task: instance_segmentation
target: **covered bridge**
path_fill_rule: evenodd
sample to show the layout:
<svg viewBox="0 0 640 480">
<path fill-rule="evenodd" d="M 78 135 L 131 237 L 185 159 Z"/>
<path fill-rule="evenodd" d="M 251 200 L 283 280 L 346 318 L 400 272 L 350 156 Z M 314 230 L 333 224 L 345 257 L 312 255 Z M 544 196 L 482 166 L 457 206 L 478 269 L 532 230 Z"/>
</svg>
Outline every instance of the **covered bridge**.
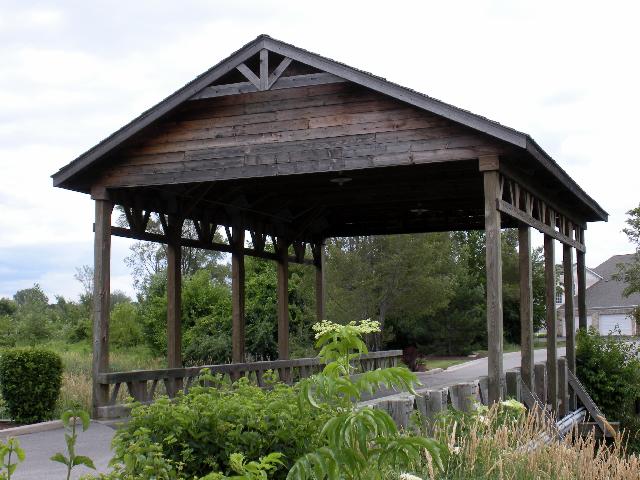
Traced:
<svg viewBox="0 0 640 480">
<path fill-rule="evenodd" d="M 244 361 L 244 256 L 250 255 L 273 260 L 278 264 L 278 342 L 280 359 L 288 360 L 287 268 L 291 261 L 316 267 L 318 319 L 323 317 L 322 243 L 329 237 L 482 229 L 486 230 L 487 316 L 489 351 L 489 397 L 493 402 L 501 398 L 503 333 L 500 231 L 507 226 L 520 229 L 520 257 L 523 381 L 531 387 L 533 379 L 531 261 L 531 226 L 544 234 L 547 290 L 547 330 L 556 332 L 554 241 L 562 242 L 565 265 L 572 265 L 574 248 L 577 253 L 579 322 L 586 325 L 584 301 L 585 230 L 589 221 L 606 221 L 607 213 L 528 135 L 362 71 L 271 38 L 261 35 L 55 173 L 53 185 L 91 195 L 95 205 L 95 291 L 93 347 L 94 415 L 108 414 L 121 382 L 148 395 L 147 381 L 179 384 L 181 373 L 180 272 L 181 247 L 188 246 L 232 253 L 233 363 Z M 168 370 L 150 375 L 108 374 L 110 239 L 113 235 L 168 244 Z M 556 408 L 558 387 L 555 334 L 548 337 L 548 389 L 552 407 Z M 129 225 L 126 229 L 110 224 L 115 204 L 124 208 Z M 158 214 L 165 233 L 150 233 L 147 228 L 151 213 Z M 574 340 L 572 333 L 567 338 L 567 364 L 575 369 Z M 183 236 L 184 222 L 193 222 L 198 238 Z M 223 226 L 228 241 L 216 244 L 213 233 Z M 264 249 L 267 237 L 272 238 L 276 253 Z"/>
</svg>

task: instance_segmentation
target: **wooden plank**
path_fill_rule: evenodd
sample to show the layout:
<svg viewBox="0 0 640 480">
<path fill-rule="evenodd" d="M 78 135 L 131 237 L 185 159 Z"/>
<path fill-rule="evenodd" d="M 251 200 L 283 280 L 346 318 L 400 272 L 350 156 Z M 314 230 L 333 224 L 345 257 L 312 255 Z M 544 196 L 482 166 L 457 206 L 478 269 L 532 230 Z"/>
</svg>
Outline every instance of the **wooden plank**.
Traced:
<svg viewBox="0 0 640 480">
<path fill-rule="evenodd" d="M 503 318 L 502 293 L 501 226 L 500 213 L 496 208 L 496 202 L 498 198 L 499 186 L 499 175 L 497 171 L 485 171 L 483 175 L 484 180 L 486 253 L 487 301 L 488 360 L 489 394 L 489 404 L 500 401 L 502 397 L 503 355 Z"/>
<path fill-rule="evenodd" d="M 99 408 L 107 405 L 109 400 L 109 387 L 98 383 L 97 379 L 100 374 L 109 370 L 109 326 L 110 304 L 110 267 L 111 245 L 111 214 L 114 206 L 109 200 L 95 199 L 94 266 L 94 286 L 93 321 L 92 400 L 93 417 L 99 416 Z"/>
<path fill-rule="evenodd" d="M 236 95 L 258 91 L 258 88 L 252 82 L 237 82 L 239 83 L 218 85 L 211 86 L 204 89 L 189 99 L 190 100 L 198 100 L 232 95 Z"/>
<path fill-rule="evenodd" d="M 502 212 L 536 229 L 547 236 L 549 236 L 567 245 L 569 245 L 575 248 L 579 251 L 585 251 L 585 246 L 579 242 L 570 238 L 556 230 L 555 228 L 538 220 L 501 199 L 497 200 L 497 208 Z"/>
<path fill-rule="evenodd" d="M 269 77 L 268 82 L 268 88 L 270 89 L 273 85 L 280 77 L 288 67 L 292 61 L 290 58 L 285 57 L 275 69 Z"/>
<path fill-rule="evenodd" d="M 260 90 L 261 88 L 260 82 L 260 78 L 253 73 L 243 62 L 236 67 L 238 71 L 240 71 L 247 79 L 250 82 L 258 89 Z"/>
<path fill-rule="evenodd" d="M 280 360 L 285 360 L 289 358 L 289 304 L 288 281 L 288 260 L 289 262 L 288 248 L 289 242 L 283 238 L 278 238 L 277 252 L 279 257 L 277 264 L 277 307 L 278 329 L 278 351 Z"/>
<path fill-rule="evenodd" d="M 539 363 L 536 363 L 534 367 L 534 378 L 535 394 L 540 400 L 543 404 L 547 405 L 547 364 L 543 362 Z"/>
<path fill-rule="evenodd" d="M 547 342 L 547 402 L 551 407 L 552 412 L 558 413 L 558 374 L 557 351 L 557 325 L 555 295 L 556 287 L 555 264 L 555 250 L 554 239 L 548 235 L 544 235 L 544 253 L 545 265 L 544 269 L 545 285 L 545 311 Z"/>
<path fill-rule="evenodd" d="M 269 87 L 269 51 L 263 48 L 260 52 L 260 61 L 259 70 L 260 76 L 259 80 L 260 86 L 260 90 L 267 90 Z"/>
<path fill-rule="evenodd" d="M 605 417 L 597 405 L 592 399 L 582 384 L 574 373 L 570 371 L 567 371 L 569 385 L 576 394 L 581 403 L 587 410 L 593 421 L 597 423 L 601 430 L 606 435 L 610 435 L 602 420 Z"/>
<path fill-rule="evenodd" d="M 271 88 L 273 90 L 293 88 L 337 83 L 341 83 L 347 81 L 337 76 L 323 72 L 319 73 L 282 77 L 275 81 Z"/>
<path fill-rule="evenodd" d="M 241 363 L 245 362 L 245 275 L 244 252 L 245 232 L 244 228 L 238 226 L 233 228 L 232 275 L 232 359 L 233 363 Z"/>
<path fill-rule="evenodd" d="M 182 281 L 181 274 L 182 258 L 180 242 L 183 220 L 173 215 L 169 215 L 169 241 L 167 245 L 167 364 L 169 368 L 180 368 L 182 364 L 181 348 L 182 344 L 181 311 L 181 289 Z"/>
<path fill-rule="evenodd" d="M 573 251 L 571 246 L 567 245 L 563 245 L 564 301 L 564 314 L 566 342 L 566 358 L 567 368 L 574 373 L 576 372 L 576 353 L 575 330 L 574 299 L 573 262 Z M 569 404 L 568 409 L 572 411 L 577 408 L 575 393 L 570 392 Z"/>
<path fill-rule="evenodd" d="M 578 306 L 579 328 L 585 330 L 588 328 L 587 321 L 586 296 L 586 272 L 585 253 L 578 250 L 577 255 L 577 296 Z M 580 240 L 584 241 L 584 237 Z"/>
<path fill-rule="evenodd" d="M 522 224 L 518 227 L 519 243 L 519 278 L 520 300 L 521 354 L 521 374 L 523 383 L 533 392 L 534 364 L 534 355 L 533 306 L 532 271 L 531 248 L 531 230 L 529 226 Z"/>
</svg>

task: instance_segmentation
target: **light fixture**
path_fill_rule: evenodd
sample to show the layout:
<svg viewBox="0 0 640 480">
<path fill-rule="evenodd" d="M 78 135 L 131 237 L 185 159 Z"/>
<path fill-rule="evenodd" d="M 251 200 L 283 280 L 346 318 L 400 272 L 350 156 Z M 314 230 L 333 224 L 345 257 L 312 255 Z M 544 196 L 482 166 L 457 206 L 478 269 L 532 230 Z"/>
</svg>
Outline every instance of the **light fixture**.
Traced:
<svg viewBox="0 0 640 480">
<path fill-rule="evenodd" d="M 419 206 L 416 208 L 410 209 L 410 212 L 419 216 L 429 211 L 428 210 L 428 209 L 423 208 L 420 206 Z"/>
<path fill-rule="evenodd" d="M 340 176 L 341 177 L 337 177 L 330 179 L 330 182 L 334 183 L 340 186 L 343 186 L 344 184 L 349 182 L 352 181 L 352 178 L 348 177 L 344 177 Z"/>
</svg>

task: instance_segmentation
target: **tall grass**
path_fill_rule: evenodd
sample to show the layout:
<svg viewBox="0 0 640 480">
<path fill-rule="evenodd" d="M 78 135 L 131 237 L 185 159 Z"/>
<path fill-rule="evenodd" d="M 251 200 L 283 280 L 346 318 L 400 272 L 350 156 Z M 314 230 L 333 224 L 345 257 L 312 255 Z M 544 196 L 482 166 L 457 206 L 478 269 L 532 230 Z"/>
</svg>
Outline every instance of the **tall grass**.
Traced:
<svg viewBox="0 0 640 480">
<path fill-rule="evenodd" d="M 64 366 L 63 381 L 60 396 L 57 403 L 57 409 L 59 413 L 69 408 L 79 407 L 91 411 L 92 384 L 91 380 L 92 370 L 92 359 L 91 346 L 87 344 L 61 344 L 53 343 L 46 346 L 60 355 Z M 166 360 L 154 357 L 146 348 L 139 347 L 126 350 L 110 352 L 110 371 L 126 371 L 144 369 L 158 369 L 166 366 Z"/>
<path fill-rule="evenodd" d="M 509 418 L 502 415 L 498 406 L 494 406 L 484 413 L 476 415 L 463 415 L 436 423 L 430 433 L 449 446 L 450 454 L 446 460 L 444 472 L 437 472 L 428 461 L 417 469 L 422 478 L 454 480 L 470 479 L 521 480 L 548 479 L 567 480 L 571 479 L 598 480 L 605 479 L 636 480 L 640 478 L 640 462 L 637 456 L 627 454 L 622 436 L 616 433 L 612 442 L 606 443 L 596 439 L 593 432 L 586 437 L 582 437 L 573 432 L 560 441 L 554 441 L 549 444 L 540 444 L 541 435 L 553 435 L 551 422 L 535 412 Z"/>
</svg>

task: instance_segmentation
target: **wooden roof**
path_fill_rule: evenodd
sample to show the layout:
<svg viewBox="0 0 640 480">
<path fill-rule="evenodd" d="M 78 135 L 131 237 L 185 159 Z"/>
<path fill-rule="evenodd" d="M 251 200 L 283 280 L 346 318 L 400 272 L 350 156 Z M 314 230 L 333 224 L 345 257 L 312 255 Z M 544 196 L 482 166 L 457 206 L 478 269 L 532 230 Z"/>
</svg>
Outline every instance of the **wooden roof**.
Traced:
<svg viewBox="0 0 640 480">
<path fill-rule="evenodd" d="M 337 206 L 316 225 L 323 236 L 352 234 L 482 228 L 482 184 L 476 157 L 485 154 L 499 154 L 508 168 L 580 222 L 607 220 L 607 213 L 528 135 L 362 71 L 274 39 L 261 35 L 52 175 L 54 186 L 90 193 L 92 187 L 102 185 L 115 190 L 159 191 L 164 185 L 176 195 L 233 208 L 224 198 L 241 191 L 242 200 L 236 206 L 250 212 L 258 204 L 268 210 L 267 196 L 273 204 L 270 216 L 296 217 L 288 211 L 295 196 L 326 212 L 329 204 Z M 350 110 L 353 103 L 342 105 L 329 120 L 325 101 L 322 129 L 344 128 L 347 115 L 368 115 L 369 123 L 359 129 L 350 128 L 351 137 L 326 135 L 321 149 L 318 138 L 296 132 L 275 133 L 264 128 L 272 124 L 266 116 L 260 125 L 226 125 L 219 135 L 233 137 L 239 131 L 254 134 L 250 144 L 235 144 L 211 134 L 186 153 L 163 146 L 168 136 L 179 145 L 184 136 L 184 124 L 198 122 L 202 111 L 233 110 L 247 116 L 249 102 L 282 102 L 281 110 L 294 101 L 299 110 L 309 95 L 358 99 L 360 110 Z M 139 157 L 146 162 L 161 153 L 176 165 L 188 161 L 215 163 L 225 168 L 192 171 L 190 176 L 181 171 L 147 167 L 142 178 Z M 203 182 L 218 182 L 214 192 L 197 193 L 195 188 Z M 426 127 L 438 127 L 441 136 L 413 135 L 416 131 L 425 132 Z M 441 205 L 448 210 L 436 219 L 426 220 Z M 353 189 L 336 178 L 342 175 L 352 180 Z M 286 126 L 305 118 L 291 118 L 280 122 Z M 287 152 L 287 166 L 277 159 Z M 377 111 L 363 108 L 375 102 Z M 392 124 L 384 130 L 379 124 L 384 121 Z M 295 166 L 291 157 L 302 154 Z M 270 157 L 269 165 L 262 164 L 260 159 Z M 346 147 L 352 156 L 344 159 Z M 339 162 L 332 152 L 339 151 Z M 295 144 L 297 154 L 288 147 Z M 352 155 L 362 155 L 357 162 Z M 125 192 L 118 197 L 125 202 Z M 241 157 L 242 163 L 231 163 Z"/>
</svg>

